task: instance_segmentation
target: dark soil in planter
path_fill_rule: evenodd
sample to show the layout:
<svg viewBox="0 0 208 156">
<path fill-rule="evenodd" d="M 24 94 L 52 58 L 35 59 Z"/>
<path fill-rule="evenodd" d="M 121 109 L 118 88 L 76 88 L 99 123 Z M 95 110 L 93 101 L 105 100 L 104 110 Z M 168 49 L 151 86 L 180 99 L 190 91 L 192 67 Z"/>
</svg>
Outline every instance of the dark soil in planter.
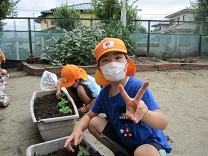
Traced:
<svg viewBox="0 0 208 156">
<path fill-rule="evenodd" d="M 73 115 L 75 114 L 73 106 L 71 102 L 70 101 L 65 105 L 68 106 L 72 111 L 72 113 L 64 114 L 59 112 L 59 109 L 62 107 L 57 106 L 58 104 L 61 100 L 56 98 L 55 92 L 54 94 L 49 94 L 42 97 L 36 97 L 34 100 L 34 113 L 37 120 L 49 118 L 60 117 L 62 116 Z"/>
<path fill-rule="evenodd" d="M 75 147 L 74 148 L 75 152 L 70 152 L 65 149 L 66 148 L 60 149 L 57 151 L 44 155 L 35 154 L 32 156 L 77 156 L 77 155 L 79 151 L 79 146 Z M 89 148 L 89 150 L 90 156 L 101 156 L 101 154 L 97 151 L 95 151 L 91 148 Z M 86 147 L 86 144 L 82 143 L 80 144 L 84 147 Z"/>
</svg>

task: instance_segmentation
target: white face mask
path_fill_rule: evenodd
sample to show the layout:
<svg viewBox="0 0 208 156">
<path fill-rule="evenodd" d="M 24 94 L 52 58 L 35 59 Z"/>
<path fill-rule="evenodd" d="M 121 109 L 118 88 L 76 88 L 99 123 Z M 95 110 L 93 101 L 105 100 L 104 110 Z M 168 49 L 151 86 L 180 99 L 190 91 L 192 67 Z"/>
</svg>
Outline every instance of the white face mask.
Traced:
<svg viewBox="0 0 208 156">
<path fill-rule="evenodd" d="M 126 74 L 126 71 L 124 71 L 124 67 L 125 67 L 127 61 L 124 63 L 116 62 L 112 62 L 105 65 L 101 67 L 100 68 L 102 72 L 104 77 L 106 78 L 104 79 L 111 81 L 116 82 L 124 78 Z"/>
</svg>

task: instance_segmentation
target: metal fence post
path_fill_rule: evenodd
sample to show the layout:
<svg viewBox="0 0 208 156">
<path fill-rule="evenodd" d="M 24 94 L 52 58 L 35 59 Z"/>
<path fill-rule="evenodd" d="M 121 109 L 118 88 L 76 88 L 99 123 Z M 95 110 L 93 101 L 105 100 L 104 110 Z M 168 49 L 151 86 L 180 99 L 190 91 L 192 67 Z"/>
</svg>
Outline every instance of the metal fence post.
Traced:
<svg viewBox="0 0 208 156">
<path fill-rule="evenodd" d="M 28 26 L 29 40 L 29 44 L 30 54 L 34 53 L 33 52 L 32 47 L 32 39 L 31 30 L 31 26 L 30 17 L 28 17 Z"/>
<path fill-rule="evenodd" d="M 149 54 L 149 50 L 150 42 L 150 20 L 148 20 L 148 31 L 147 35 L 148 33 L 147 40 L 147 54 Z"/>
<path fill-rule="evenodd" d="M 91 16 L 90 23 L 91 28 L 93 25 L 93 20 Z"/>
<path fill-rule="evenodd" d="M 200 28 L 199 37 L 199 43 L 198 54 L 200 57 L 201 53 L 202 39 L 203 26 L 203 22 L 200 22 L 200 26 L 199 30 Z"/>
</svg>

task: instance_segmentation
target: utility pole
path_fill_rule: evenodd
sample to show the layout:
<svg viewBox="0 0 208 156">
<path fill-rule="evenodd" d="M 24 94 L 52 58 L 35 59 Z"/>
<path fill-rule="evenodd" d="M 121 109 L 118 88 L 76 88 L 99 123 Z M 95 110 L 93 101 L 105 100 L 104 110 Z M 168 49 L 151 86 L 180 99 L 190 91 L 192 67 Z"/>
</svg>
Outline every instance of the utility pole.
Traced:
<svg viewBox="0 0 208 156">
<path fill-rule="evenodd" d="M 34 13 L 33 14 L 33 20 L 34 30 L 35 32 L 35 24 Z"/>
<path fill-rule="evenodd" d="M 16 22 L 14 19 L 14 37 L 16 50 L 17 60 L 19 60 L 19 45 L 18 36 L 16 28 Z"/>
<path fill-rule="evenodd" d="M 124 26 L 126 27 L 126 0 L 121 0 L 122 2 L 121 16 L 121 20 Z"/>
</svg>

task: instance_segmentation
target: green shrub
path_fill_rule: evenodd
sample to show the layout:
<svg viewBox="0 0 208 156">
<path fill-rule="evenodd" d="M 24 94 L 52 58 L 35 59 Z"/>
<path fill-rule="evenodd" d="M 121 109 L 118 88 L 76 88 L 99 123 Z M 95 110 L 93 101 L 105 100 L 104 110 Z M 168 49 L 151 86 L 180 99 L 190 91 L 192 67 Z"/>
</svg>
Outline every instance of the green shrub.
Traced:
<svg viewBox="0 0 208 156">
<path fill-rule="evenodd" d="M 99 27 L 102 29 L 104 29 L 104 30 L 106 37 L 113 37 L 118 38 L 124 41 L 125 44 L 127 48 L 129 56 L 130 55 L 131 55 L 135 54 L 136 50 L 135 45 L 135 43 L 130 36 L 130 33 L 128 29 L 123 25 L 121 21 L 116 21 L 118 22 L 112 21 L 114 22 L 108 22 L 107 24 L 103 24 Z"/>
<path fill-rule="evenodd" d="M 84 65 L 88 65 L 93 64 L 94 56 L 94 49 L 95 47 L 102 38 L 102 30 L 91 27 L 83 26 L 85 25 L 80 25 L 71 31 L 67 31 L 64 29 L 61 30 L 64 32 L 64 36 L 60 38 L 61 37 L 56 37 L 52 36 L 51 38 L 54 42 L 54 46 L 46 46 L 45 49 L 46 57 L 50 62 L 51 65 L 60 66 L 68 64 Z"/>
<path fill-rule="evenodd" d="M 112 22 L 105 24 L 106 23 L 101 24 L 97 28 L 81 25 L 77 27 L 71 31 L 68 31 L 64 29 L 58 28 L 57 32 L 59 32 L 59 36 L 56 33 L 57 37 L 51 34 L 51 36 L 48 41 L 49 45 L 44 47 L 44 55 L 47 60 L 49 60 L 50 64 L 56 66 L 63 66 L 67 64 L 84 65 L 90 65 L 95 64 L 94 51 L 94 50 L 96 46 L 103 38 L 108 37 L 114 37 L 122 39 L 126 45 L 128 52 L 129 56 L 135 54 L 136 48 L 135 49 L 135 44 L 130 36 L 130 32 L 126 29 L 120 21 L 116 22 L 118 23 L 110 23 Z M 61 31 L 63 35 L 60 35 Z"/>
</svg>

